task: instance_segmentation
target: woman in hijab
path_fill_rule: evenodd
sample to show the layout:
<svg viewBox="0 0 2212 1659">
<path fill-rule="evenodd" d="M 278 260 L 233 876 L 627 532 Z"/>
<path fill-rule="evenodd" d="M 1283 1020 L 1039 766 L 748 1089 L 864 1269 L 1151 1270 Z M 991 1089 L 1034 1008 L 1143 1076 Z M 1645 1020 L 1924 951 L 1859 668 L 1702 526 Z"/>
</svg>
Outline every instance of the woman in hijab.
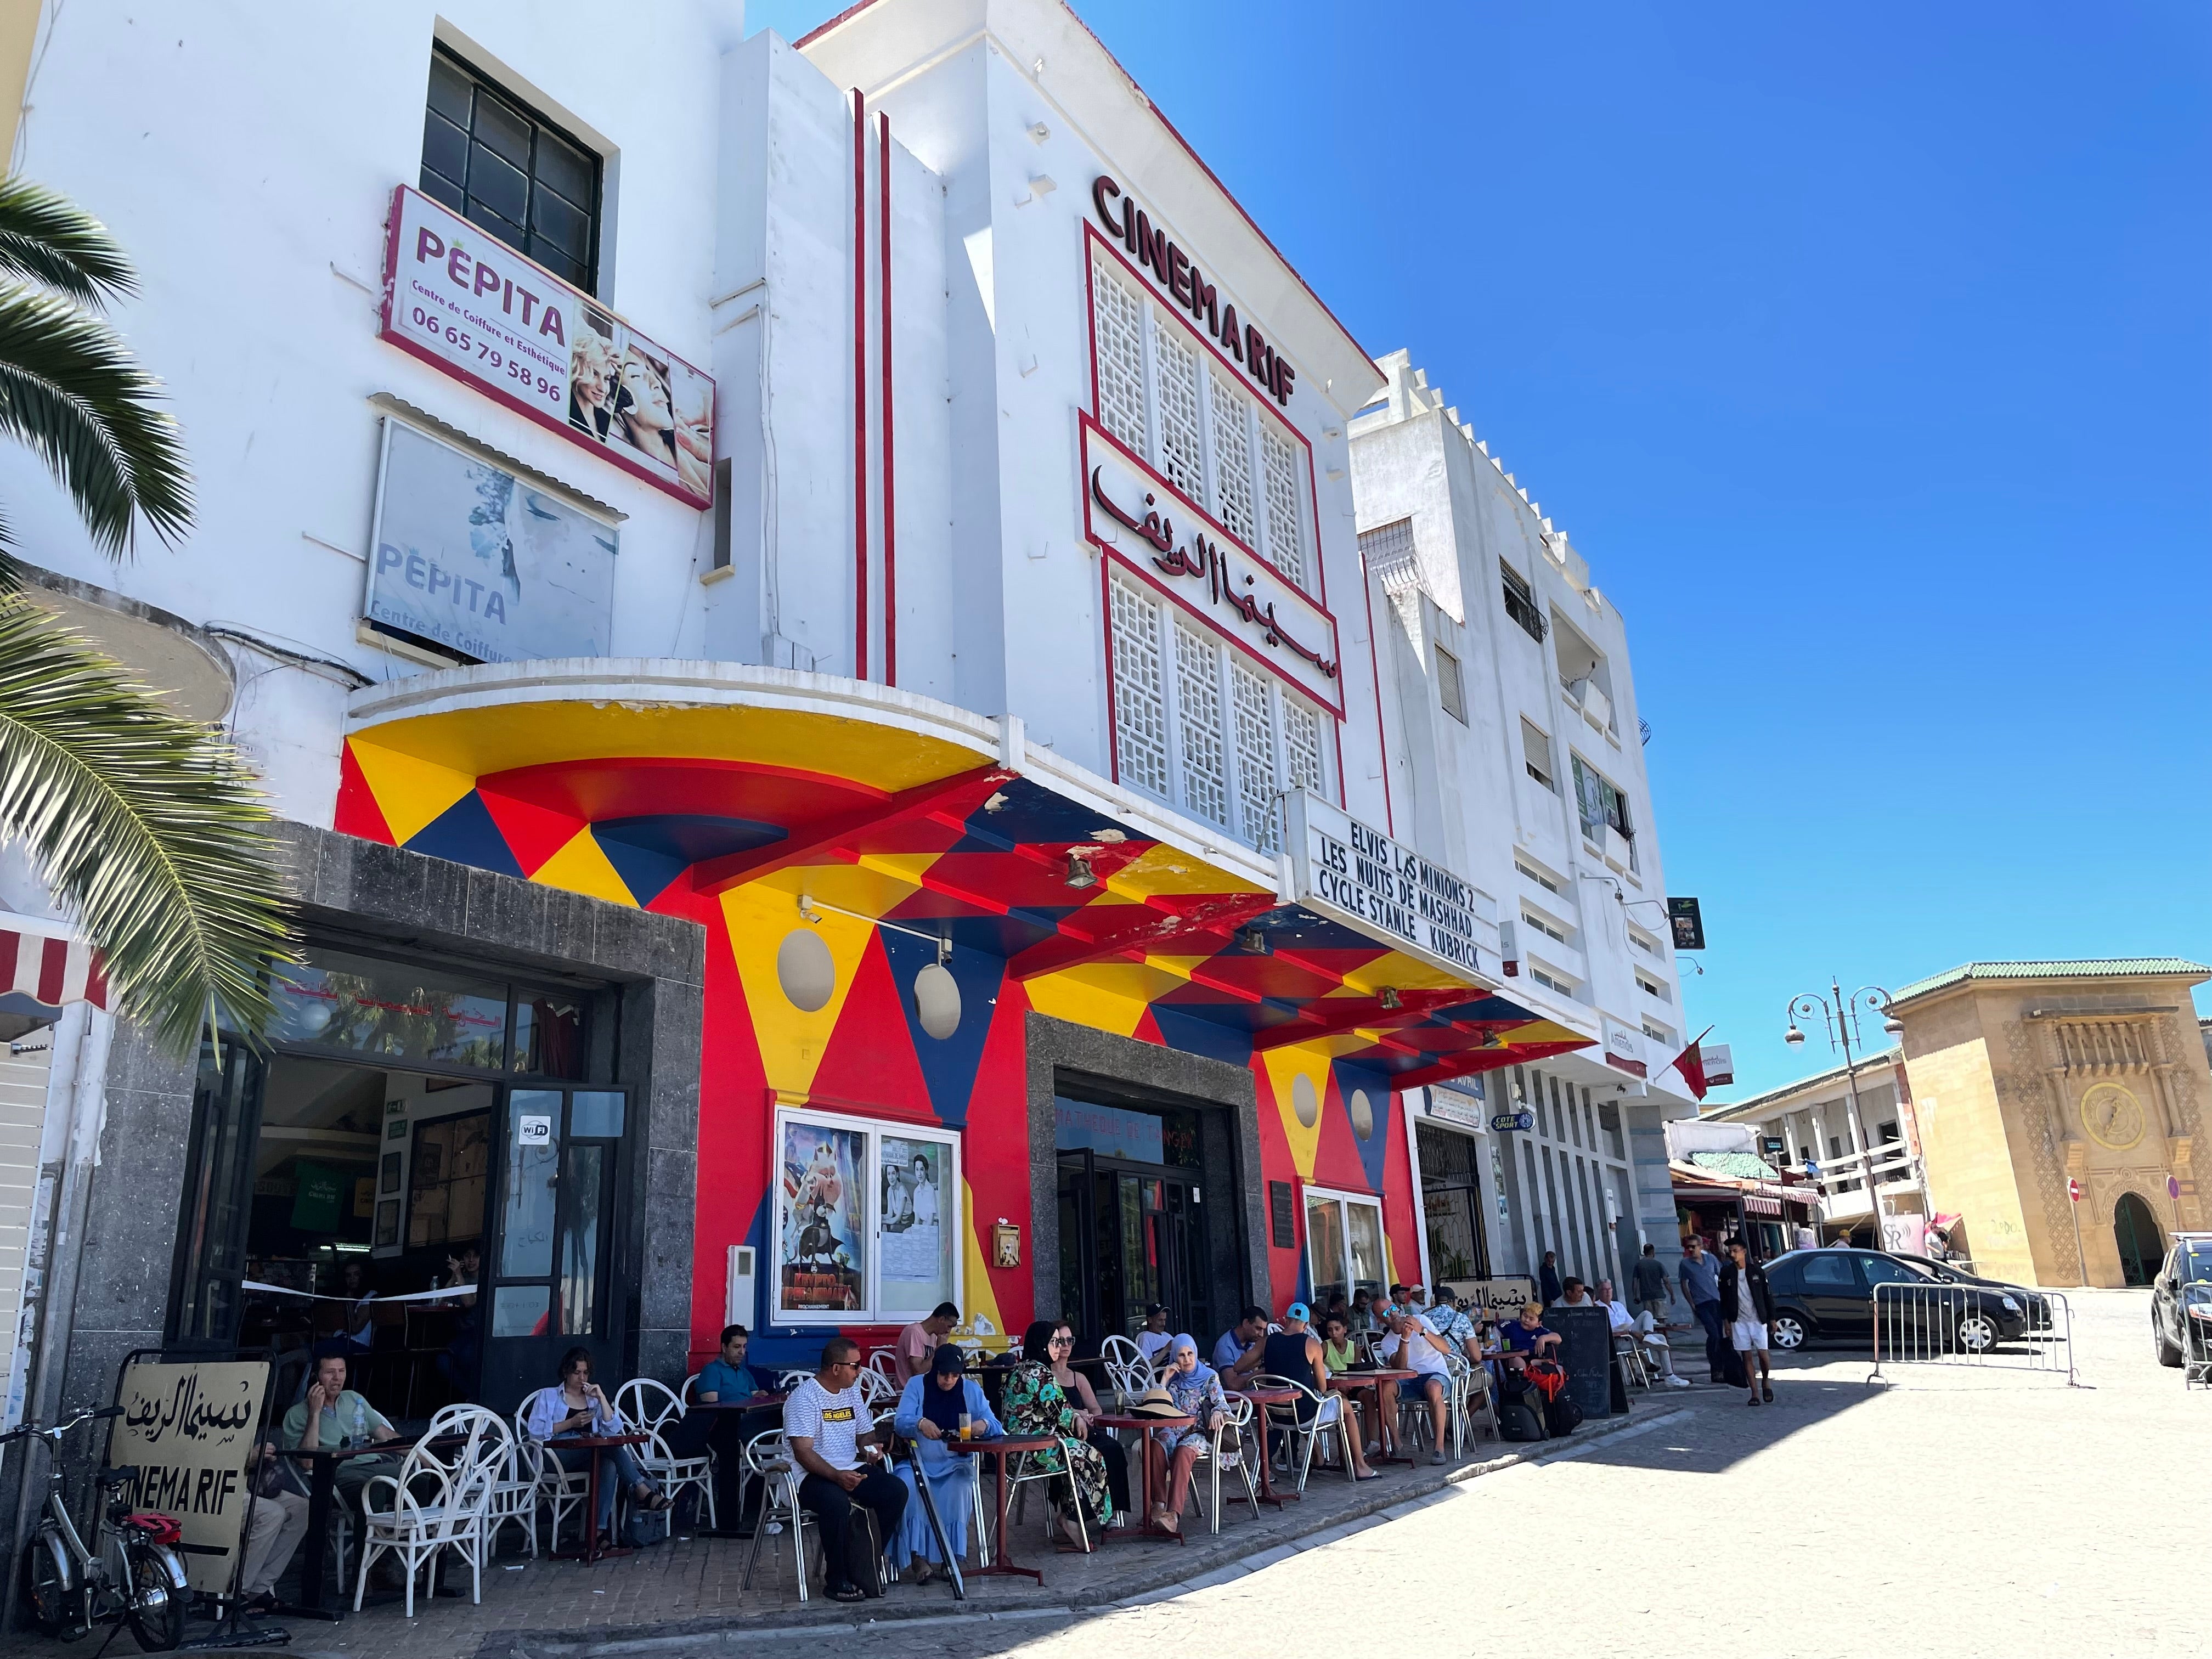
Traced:
<svg viewBox="0 0 2212 1659">
<path fill-rule="evenodd" d="M 1066 1507 L 1071 1501 L 1080 1502 L 1085 1523 L 1094 1528 L 1111 1526 L 1115 1512 L 1103 1457 L 1086 1440 L 1089 1425 L 1053 1376 L 1052 1337 L 1058 1326 L 1050 1321 L 1032 1322 L 1024 1334 L 1022 1358 L 1011 1375 L 1004 1396 L 1006 1431 L 1013 1436 L 1056 1435 L 1060 1443 L 1037 1454 L 1042 1466 L 1061 1478 L 1048 1482 L 1061 1529 L 1069 1542 L 1081 1547 L 1085 1534 Z"/>
<path fill-rule="evenodd" d="M 899 1467 L 897 1475 L 911 1490 L 923 1479 L 955 1557 L 966 1557 L 975 1492 L 969 1461 L 945 1449 L 941 1442 L 961 1439 L 963 1418 L 968 1420 L 969 1438 L 995 1438 L 1005 1432 L 979 1384 L 964 1375 L 965 1355 L 956 1345 L 942 1344 L 934 1350 L 930 1370 L 908 1380 L 896 1408 L 893 1422 L 898 1435 L 915 1443 L 916 1462 Z M 917 1585 L 927 1583 L 944 1563 L 926 1511 L 919 1501 L 908 1501 L 899 1531 L 890 1544 L 893 1563 Z"/>
<path fill-rule="evenodd" d="M 1188 1498 L 1192 1471 L 1200 1450 L 1211 1444 L 1217 1416 L 1227 1409 L 1227 1400 L 1218 1373 L 1201 1359 L 1194 1337 L 1180 1333 L 1171 1340 L 1159 1381 L 1179 1411 L 1194 1419 L 1188 1429 L 1159 1431 L 1148 1435 L 1146 1455 L 1152 1466 L 1155 1506 L 1151 1519 L 1154 1524 L 1170 1532 L 1179 1531 L 1181 1516 Z M 1224 1447 L 1224 1460 L 1232 1464 L 1243 1449 Z"/>
</svg>

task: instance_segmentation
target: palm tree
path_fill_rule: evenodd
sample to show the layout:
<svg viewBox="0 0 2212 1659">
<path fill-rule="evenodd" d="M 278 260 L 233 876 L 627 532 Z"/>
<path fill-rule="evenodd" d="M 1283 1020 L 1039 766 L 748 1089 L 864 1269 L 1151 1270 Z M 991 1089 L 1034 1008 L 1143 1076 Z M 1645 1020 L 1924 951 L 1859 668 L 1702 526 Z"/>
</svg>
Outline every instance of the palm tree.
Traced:
<svg viewBox="0 0 2212 1659">
<path fill-rule="evenodd" d="M 264 964 L 292 958 L 282 873 L 265 830 L 272 817 L 243 761 L 215 729 L 182 719 L 118 664 L 25 594 L 7 520 L 0 515 L 0 839 L 24 842 L 53 893 L 81 918 L 85 936 L 101 954 L 118 1008 L 149 1025 L 167 1048 L 186 1053 L 204 1030 L 261 1030 L 270 1012 Z M 140 520 L 171 547 L 190 531 L 194 503 L 175 421 L 156 406 L 161 393 L 100 313 L 108 300 L 135 295 L 137 281 L 120 246 L 106 228 L 60 195 L 19 178 L 0 181 L 0 431 L 31 447 L 68 493 L 95 545 L 118 563 L 130 558 Z"/>
</svg>

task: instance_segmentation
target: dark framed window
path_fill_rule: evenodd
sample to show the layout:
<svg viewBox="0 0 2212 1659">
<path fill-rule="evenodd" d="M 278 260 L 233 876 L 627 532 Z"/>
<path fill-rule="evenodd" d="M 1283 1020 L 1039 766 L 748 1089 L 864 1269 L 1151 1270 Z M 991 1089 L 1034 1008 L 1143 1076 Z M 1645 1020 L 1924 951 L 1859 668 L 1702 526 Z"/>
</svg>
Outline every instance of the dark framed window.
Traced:
<svg viewBox="0 0 2212 1659">
<path fill-rule="evenodd" d="M 1500 559 L 1500 573 L 1504 605 L 1509 617 L 1534 640 L 1540 643 L 1547 637 L 1547 623 L 1528 582 L 1512 566 Z"/>
<path fill-rule="evenodd" d="M 596 293 L 603 163 L 598 154 L 473 70 L 442 45 L 436 45 L 430 63 L 420 189 L 586 293 Z"/>
</svg>

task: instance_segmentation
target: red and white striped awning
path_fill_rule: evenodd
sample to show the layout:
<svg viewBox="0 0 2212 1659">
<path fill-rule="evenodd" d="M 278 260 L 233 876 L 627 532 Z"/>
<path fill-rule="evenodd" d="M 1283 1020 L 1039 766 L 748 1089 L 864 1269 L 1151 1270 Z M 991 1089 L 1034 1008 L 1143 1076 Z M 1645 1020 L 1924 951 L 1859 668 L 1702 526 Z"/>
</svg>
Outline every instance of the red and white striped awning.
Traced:
<svg viewBox="0 0 2212 1659">
<path fill-rule="evenodd" d="M 95 953 L 90 945 L 75 939 L 24 932 L 0 931 L 0 975 L 5 975 L 0 994 L 20 993 L 51 1007 L 83 1000 L 102 1009 L 107 1006 L 108 986 Z"/>
</svg>

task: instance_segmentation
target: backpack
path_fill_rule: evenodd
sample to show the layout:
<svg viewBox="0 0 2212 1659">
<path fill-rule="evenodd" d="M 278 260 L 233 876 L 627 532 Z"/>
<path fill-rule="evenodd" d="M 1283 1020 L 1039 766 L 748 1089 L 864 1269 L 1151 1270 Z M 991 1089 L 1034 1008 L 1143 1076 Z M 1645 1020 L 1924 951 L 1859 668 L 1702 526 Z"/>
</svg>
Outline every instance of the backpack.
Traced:
<svg viewBox="0 0 2212 1659">
<path fill-rule="evenodd" d="M 1496 1404 L 1498 1431 L 1502 1441 L 1539 1442 L 1547 1437 L 1544 1418 L 1544 1401 L 1540 1389 L 1510 1376 L 1500 1389 Z"/>
<path fill-rule="evenodd" d="M 1583 1409 L 1572 1398 L 1562 1394 L 1549 1399 L 1545 1408 L 1545 1425 L 1547 1433 L 1554 1437 L 1570 1435 L 1580 1426 L 1584 1418 Z"/>
<path fill-rule="evenodd" d="M 1537 1359 L 1528 1362 L 1522 1374 L 1540 1392 L 1547 1401 L 1557 1400 L 1567 1384 L 1568 1373 L 1557 1361 L 1548 1359 Z"/>
<path fill-rule="evenodd" d="M 849 1507 L 848 1560 L 853 1582 L 869 1599 L 881 1599 L 885 1592 L 882 1572 L 882 1545 L 878 1537 L 876 1517 L 872 1509 L 855 1502 Z"/>
</svg>

